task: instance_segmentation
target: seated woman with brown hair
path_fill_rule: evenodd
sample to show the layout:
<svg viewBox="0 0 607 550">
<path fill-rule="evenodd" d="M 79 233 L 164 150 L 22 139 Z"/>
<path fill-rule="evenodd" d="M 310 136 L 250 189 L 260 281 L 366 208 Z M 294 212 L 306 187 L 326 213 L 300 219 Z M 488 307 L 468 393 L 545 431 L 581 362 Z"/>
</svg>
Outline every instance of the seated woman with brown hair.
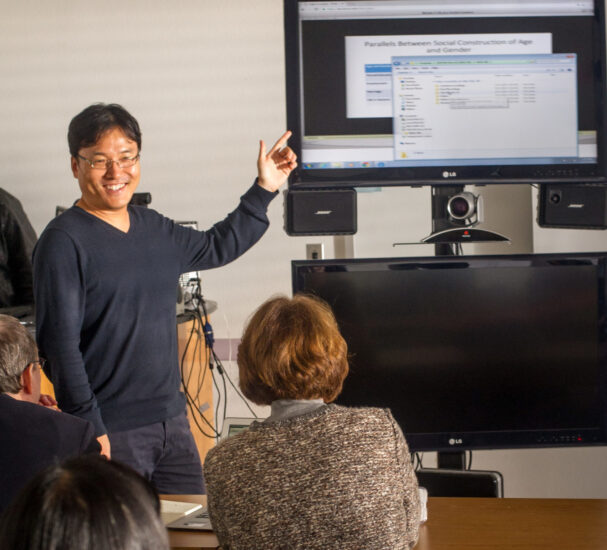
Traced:
<svg viewBox="0 0 607 550">
<path fill-rule="evenodd" d="M 241 548 L 288 549 L 409 549 L 417 543 L 420 515 L 418 485 L 404 437 L 389 410 L 373 408 L 351 408 L 330 404 L 339 394 L 348 371 L 347 348 L 330 307 L 319 299 L 297 294 L 294 298 L 278 297 L 265 302 L 249 320 L 238 350 L 238 361 L 241 391 L 255 404 L 271 406 L 271 416 L 264 421 L 253 423 L 247 430 L 224 441 L 208 453 L 204 467 L 211 521 L 223 550 Z"/>
</svg>

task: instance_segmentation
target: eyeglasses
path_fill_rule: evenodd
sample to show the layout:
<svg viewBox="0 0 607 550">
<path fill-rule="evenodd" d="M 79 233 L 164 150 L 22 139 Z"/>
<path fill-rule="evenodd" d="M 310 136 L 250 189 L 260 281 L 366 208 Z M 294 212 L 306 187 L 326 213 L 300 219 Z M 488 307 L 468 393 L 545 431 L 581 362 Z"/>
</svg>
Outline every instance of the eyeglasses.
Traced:
<svg viewBox="0 0 607 550">
<path fill-rule="evenodd" d="M 101 170 L 108 171 L 114 163 L 121 169 L 133 167 L 136 164 L 140 157 L 139 152 L 136 156 L 130 157 L 123 157 L 118 160 L 106 159 L 100 159 L 90 160 L 78 154 L 77 156 L 81 159 L 88 163 L 93 170 Z"/>
<path fill-rule="evenodd" d="M 37 360 L 31 361 L 30 364 L 33 364 L 38 365 L 40 369 L 43 369 L 46 363 L 46 359 L 44 358 L 40 358 Z"/>
</svg>

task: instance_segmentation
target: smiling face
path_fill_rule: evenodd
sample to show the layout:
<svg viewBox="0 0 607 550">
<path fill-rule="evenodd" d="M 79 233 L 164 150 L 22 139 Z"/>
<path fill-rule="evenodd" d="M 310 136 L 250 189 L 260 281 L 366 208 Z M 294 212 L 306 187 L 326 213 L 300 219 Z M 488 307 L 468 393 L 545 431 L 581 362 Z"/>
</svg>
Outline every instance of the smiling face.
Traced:
<svg viewBox="0 0 607 550">
<path fill-rule="evenodd" d="M 79 157 L 84 157 L 87 161 L 104 160 L 118 161 L 122 159 L 135 157 L 139 152 L 136 142 L 129 139 L 120 128 L 114 127 L 103 134 L 94 145 L 82 148 L 78 151 L 78 158 L 72 156 L 71 165 L 73 174 L 78 180 L 82 196 L 77 205 L 94 214 L 111 214 L 126 212 L 129 203 L 138 185 L 140 177 L 140 166 L 138 161 L 132 166 L 128 168 L 120 168 L 114 161 L 109 168 L 95 169 L 85 160 Z"/>
</svg>

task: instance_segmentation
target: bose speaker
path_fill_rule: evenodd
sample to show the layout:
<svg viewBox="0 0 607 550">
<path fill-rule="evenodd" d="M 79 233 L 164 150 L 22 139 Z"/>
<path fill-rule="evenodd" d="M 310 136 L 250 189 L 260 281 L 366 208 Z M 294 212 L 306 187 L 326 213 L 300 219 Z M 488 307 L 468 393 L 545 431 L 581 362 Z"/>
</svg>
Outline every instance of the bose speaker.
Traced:
<svg viewBox="0 0 607 550">
<path fill-rule="evenodd" d="M 566 184 L 541 184 L 538 202 L 538 224 L 542 227 L 589 229 L 607 229 L 607 185 L 595 184 Z"/>
<path fill-rule="evenodd" d="M 357 210 L 356 191 L 351 189 L 343 190 L 288 190 L 284 192 L 285 220 L 285 230 L 287 234 L 292 236 L 303 235 L 348 235 L 355 234 L 357 230 Z"/>
</svg>

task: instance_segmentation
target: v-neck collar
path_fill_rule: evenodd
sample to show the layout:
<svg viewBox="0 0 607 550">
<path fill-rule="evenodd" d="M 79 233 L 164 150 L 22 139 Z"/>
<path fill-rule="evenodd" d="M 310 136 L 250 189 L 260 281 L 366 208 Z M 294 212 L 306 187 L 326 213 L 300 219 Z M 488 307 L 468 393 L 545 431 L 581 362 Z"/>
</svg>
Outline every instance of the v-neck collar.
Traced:
<svg viewBox="0 0 607 550">
<path fill-rule="evenodd" d="M 87 216 L 92 218 L 98 221 L 111 230 L 120 234 L 126 236 L 132 233 L 133 229 L 133 218 L 131 208 L 127 206 L 127 212 L 129 219 L 129 227 L 127 231 L 125 231 L 114 225 L 110 223 L 104 219 L 86 210 L 80 206 L 74 203 L 73 207 L 77 209 L 83 213 Z"/>
</svg>

